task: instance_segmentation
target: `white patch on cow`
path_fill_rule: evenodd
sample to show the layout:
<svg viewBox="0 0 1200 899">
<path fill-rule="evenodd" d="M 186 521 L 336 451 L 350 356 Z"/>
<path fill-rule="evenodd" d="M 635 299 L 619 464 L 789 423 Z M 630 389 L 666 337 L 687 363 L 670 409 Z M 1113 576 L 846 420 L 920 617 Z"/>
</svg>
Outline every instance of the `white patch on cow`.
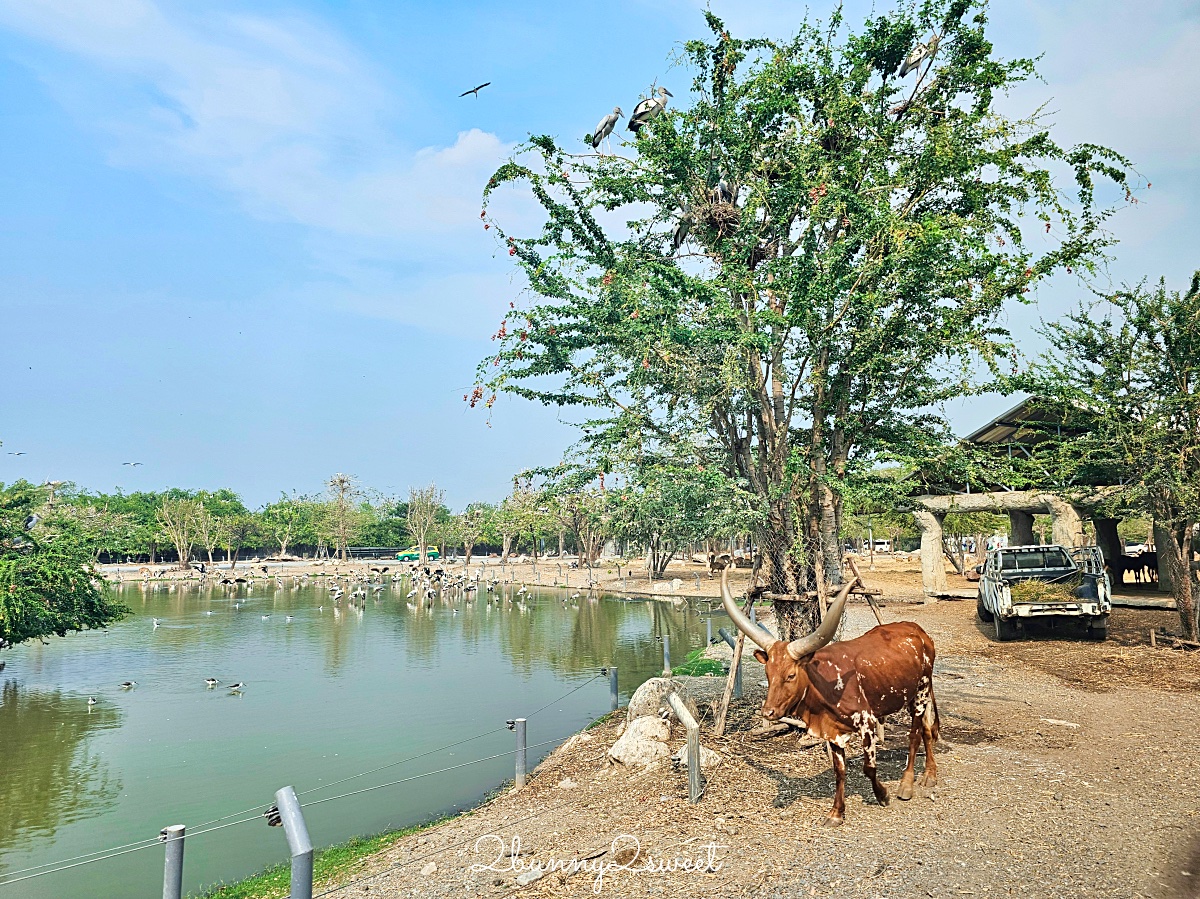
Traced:
<svg viewBox="0 0 1200 899">
<path fill-rule="evenodd" d="M 835 686 L 838 691 L 842 691 L 844 688 L 844 683 L 843 678 L 841 673 L 839 671 L 838 677 L 836 681 Z"/>
</svg>

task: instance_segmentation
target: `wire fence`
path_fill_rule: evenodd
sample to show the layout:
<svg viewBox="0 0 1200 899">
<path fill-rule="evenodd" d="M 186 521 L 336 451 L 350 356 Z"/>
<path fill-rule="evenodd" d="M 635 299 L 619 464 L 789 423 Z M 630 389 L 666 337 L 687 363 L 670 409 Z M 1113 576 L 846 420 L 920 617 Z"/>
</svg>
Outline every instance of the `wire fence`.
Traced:
<svg viewBox="0 0 1200 899">
<path fill-rule="evenodd" d="M 157 836 L 13 871 L 0 875 L 0 888 L 96 863 L 163 845 L 166 831 Z M 468 768 L 474 765 L 524 753 L 527 749 L 534 749 L 562 743 L 561 737 L 527 745 L 523 743 L 509 750 L 387 782 L 305 802 L 304 808 L 342 800 L 415 781 Z M 510 728 L 504 725 L 414 755 L 309 789 L 296 795 L 307 796 L 361 778 L 429 757 L 502 732 Z M 263 802 L 210 820 L 186 834 L 188 840 L 224 829 L 262 820 L 268 806 Z M 608 669 L 599 669 L 596 673 L 567 692 L 525 716 L 530 718 L 567 699 L 607 675 Z M 530 818 L 545 814 L 545 809 Z"/>
</svg>

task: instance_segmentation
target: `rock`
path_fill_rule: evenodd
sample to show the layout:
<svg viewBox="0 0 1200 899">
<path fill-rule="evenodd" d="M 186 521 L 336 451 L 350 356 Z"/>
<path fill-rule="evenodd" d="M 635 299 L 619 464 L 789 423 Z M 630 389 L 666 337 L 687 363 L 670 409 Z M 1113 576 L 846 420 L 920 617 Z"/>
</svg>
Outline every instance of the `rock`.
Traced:
<svg viewBox="0 0 1200 899">
<path fill-rule="evenodd" d="M 574 789 L 579 785 L 569 777 L 564 779 L 557 784 L 558 788 L 563 789 Z"/>
<path fill-rule="evenodd" d="M 665 697 L 672 692 L 676 693 L 696 720 L 700 718 L 696 704 L 688 694 L 686 688 L 674 679 L 660 677 L 649 679 L 638 688 L 630 699 L 627 712 L 627 720 L 630 721 L 647 716 L 657 716 L 661 710 L 671 711 Z M 675 720 L 674 712 L 670 712 L 670 719 Z"/>
<path fill-rule="evenodd" d="M 521 886 L 527 885 L 540 879 L 544 876 L 545 871 L 538 869 L 523 872 L 516 877 L 516 883 Z"/>
<path fill-rule="evenodd" d="M 431 861 L 420 870 L 420 875 L 423 877 L 428 877 L 436 873 L 437 869 L 436 863 Z"/>
<path fill-rule="evenodd" d="M 723 759 L 720 754 L 701 745 L 700 750 L 701 769 L 704 771 L 714 768 L 720 765 Z M 687 743 L 685 743 L 678 753 L 678 760 L 681 766 L 687 766 L 689 755 Z"/>
<path fill-rule="evenodd" d="M 666 743 L 670 734 L 670 726 L 668 722 L 655 716 L 637 718 L 630 722 L 622 735 L 608 751 L 609 758 L 629 767 L 647 767 L 669 759 L 670 751 Z"/>
</svg>

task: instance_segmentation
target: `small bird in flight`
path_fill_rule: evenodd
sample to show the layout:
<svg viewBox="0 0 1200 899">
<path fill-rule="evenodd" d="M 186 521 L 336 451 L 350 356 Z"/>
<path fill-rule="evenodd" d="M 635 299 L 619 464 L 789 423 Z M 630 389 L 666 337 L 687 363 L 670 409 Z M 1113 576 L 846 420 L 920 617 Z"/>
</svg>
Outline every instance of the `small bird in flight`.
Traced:
<svg viewBox="0 0 1200 899">
<path fill-rule="evenodd" d="M 478 92 L 492 83 L 490 82 L 486 82 L 466 91 L 459 95 L 460 97 L 464 97 L 472 93 L 478 99 Z"/>
<path fill-rule="evenodd" d="M 121 465 L 135 467 L 140 466 L 144 463 L 140 462 L 123 462 Z"/>
<path fill-rule="evenodd" d="M 7 454 L 17 456 L 21 456 L 27 453 L 23 451 L 11 451 Z"/>
</svg>

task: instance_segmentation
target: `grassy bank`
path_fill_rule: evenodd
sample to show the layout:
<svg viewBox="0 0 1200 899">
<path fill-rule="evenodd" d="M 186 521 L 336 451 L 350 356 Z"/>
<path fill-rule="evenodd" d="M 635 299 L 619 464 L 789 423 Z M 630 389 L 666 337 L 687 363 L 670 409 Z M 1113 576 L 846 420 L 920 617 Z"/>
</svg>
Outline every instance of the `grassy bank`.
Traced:
<svg viewBox="0 0 1200 899">
<path fill-rule="evenodd" d="M 344 843 L 316 851 L 314 862 L 314 888 L 318 889 L 331 887 L 352 879 L 369 857 L 392 846 L 402 838 L 445 822 L 446 817 L 412 827 L 390 831 L 370 837 L 356 837 Z M 242 880 L 227 884 L 214 885 L 200 895 L 200 899 L 286 899 L 289 893 L 290 860 Z"/>
</svg>

